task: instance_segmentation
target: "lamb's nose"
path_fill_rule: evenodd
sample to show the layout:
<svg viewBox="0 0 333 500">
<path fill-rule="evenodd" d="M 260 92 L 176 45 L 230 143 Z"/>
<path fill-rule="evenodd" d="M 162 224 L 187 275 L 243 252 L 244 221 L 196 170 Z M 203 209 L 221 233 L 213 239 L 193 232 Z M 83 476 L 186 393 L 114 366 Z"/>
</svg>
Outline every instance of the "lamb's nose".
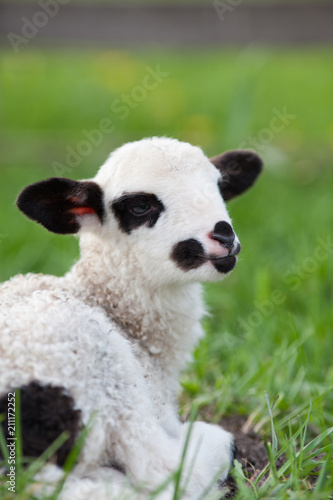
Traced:
<svg viewBox="0 0 333 500">
<path fill-rule="evenodd" d="M 235 238 L 235 234 L 230 224 L 225 221 L 221 221 L 217 223 L 216 224 L 212 233 L 211 232 L 211 237 L 216 240 L 220 242 L 221 244 L 227 248 L 232 248 Z"/>
</svg>

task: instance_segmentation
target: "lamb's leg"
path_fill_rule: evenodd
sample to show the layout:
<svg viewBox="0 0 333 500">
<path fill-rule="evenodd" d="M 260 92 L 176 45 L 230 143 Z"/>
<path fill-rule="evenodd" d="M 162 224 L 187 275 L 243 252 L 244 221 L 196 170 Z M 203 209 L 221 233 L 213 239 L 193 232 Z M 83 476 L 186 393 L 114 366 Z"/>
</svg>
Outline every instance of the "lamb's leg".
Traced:
<svg viewBox="0 0 333 500">
<path fill-rule="evenodd" d="M 91 472 L 88 476 L 82 476 L 77 469 L 67 477 L 61 490 L 56 497 L 60 500 L 89 500 L 93 499 L 104 500 L 145 500 L 143 494 L 135 490 L 131 485 L 128 479 L 125 475 L 114 469 L 105 467 L 100 467 Z M 58 467 L 52 464 L 46 464 L 38 474 L 34 477 L 35 481 L 30 491 L 38 498 L 47 498 L 54 495 L 59 484 L 64 478 L 64 472 Z"/>
<path fill-rule="evenodd" d="M 156 416 L 141 366 L 137 360 L 133 351 L 133 346 L 122 337 L 117 331 L 113 330 L 109 334 L 107 353 L 98 361 L 98 371 L 95 380 L 85 374 L 86 367 L 82 366 L 82 377 L 85 377 L 84 384 L 84 390 L 80 389 L 74 396 L 77 406 L 82 409 L 84 423 L 87 423 L 92 415 L 92 428 L 85 443 L 78 468 L 82 470 L 82 474 L 88 474 L 97 467 L 104 466 L 116 466 L 125 472 L 134 485 L 146 485 L 151 490 L 158 486 L 168 478 L 177 468 L 179 463 L 181 452 L 179 440 L 171 438 L 160 424 Z"/>
<path fill-rule="evenodd" d="M 197 485 L 198 489 L 203 491 L 208 485 L 215 486 L 218 480 L 223 481 L 228 477 L 229 469 L 233 462 L 235 449 L 233 435 L 217 425 L 210 424 L 203 422 L 193 422 L 191 429 L 189 423 L 183 424 L 181 434 L 181 441 L 184 447 L 188 434 L 190 437 L 186 454 L 186 465 L 185 470 L 189 475 L 192 470 L 192 480 Z"/>
<path fill-rule="evenodd" d="M 104 361 L 110 364 L 107 377 L 98 376 L 100 386 L 94 388 L 103 400 L 96 422 L 84 448 L 80 467 L 86 467 L 85 475 L 94 467 L 116 465 L 123 470 L 135 486 L 146 487 L 150 492 L 170 478 L 179 468 L 185 439 L 170 437 L 156 417 L 154 408 L 141 367 L 133 352 L 133 347 L 119 334 L 112 332 L 111 346 L 113 354 Z M 189 457 L 194 457 L 198 443 L 200 446 L 199 453 L 200 459 L 194 462 L 193 471 L 187 460 L 182 476 L 182 487 L 188 477 L 186 490 L 187 498 L 194 500 L 203 492 L 215 475 L 220 473 L 220 477 L 226 477 L 231 458 L 232 436 L 221 429 L 201 423 L 193 425 L 194 433 L 190 440 Z M 174 485 L 171 479 L 167 490 L 171 499 Z M 88 386 L 92 383 L 90 379 L 86 381 Z M 100 370 L 105 370 L 101 363 Z M 87 391 L 92 390 L 87 386 Z M 104 450 L 102 455 L 100 449 Z"/>
</svg>

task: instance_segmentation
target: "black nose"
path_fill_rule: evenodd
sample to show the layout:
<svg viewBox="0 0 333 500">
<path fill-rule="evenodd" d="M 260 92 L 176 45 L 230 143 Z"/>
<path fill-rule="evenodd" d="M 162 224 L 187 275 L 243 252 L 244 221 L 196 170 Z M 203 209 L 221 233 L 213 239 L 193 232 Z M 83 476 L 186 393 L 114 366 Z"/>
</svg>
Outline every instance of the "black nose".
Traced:
<svg viewBox="0 0 333 500">
<path fill-rule="evenodd" d="M 230 224 L 224 221 L 221 221 L 217 223 L 216 224 L 213 231 L 211 235 L 213 239 L 217 240 L 218 241 L 224 246 L 228 248 L 232 248 L 235 238 L 235 234 Z"/>
</svg>

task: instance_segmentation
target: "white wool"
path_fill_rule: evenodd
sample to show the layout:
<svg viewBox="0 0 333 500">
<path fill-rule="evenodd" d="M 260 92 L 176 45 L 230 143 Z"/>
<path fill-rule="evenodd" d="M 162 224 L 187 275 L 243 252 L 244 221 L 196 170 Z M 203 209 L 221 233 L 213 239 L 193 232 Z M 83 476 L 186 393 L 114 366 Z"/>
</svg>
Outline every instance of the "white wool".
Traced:
<svg viewBox="0 0 333 500">
<path fill-rule="evenodd" d="M 64 277 L 28 274 L 17 276 L 0 286 L 0 396 L 33 380 L 64 387 L 72 395 L 86 425 L 93 416 L 93 428 L 87 439 L 78 465 L 66 483 L 62 499 L 121 498 L 145 498 L 143 493 L 135 492 L 134 485 L 143 487 L 150 491 L 166 479 L 178 466 L 187 433 L 187 425 L 179 422 L 176 404 L 180 372 L 191 358 L 191 352 L 203 333 L 200 321 L 205 312 L 200 281 L 214 281 L 223 277 L 210 262 L 185 272 L 170 259 L 171 249 L 180 241 L 196 237 L 207 254 L 219 253 L 220 244 L 207 236 L 218 221 L 231 221 L 217 186 L 220 173 L 204 155 L 200 148 L 166 138 L 152 138 L 125 145 L 112 153 L 93 180 L 103 190 L 106 215 L 103 225 L 95 215 L 79 216 L 81 257 Z M 226 479 L 231 458 L 232 436 L 221 428 L 199 422 L 194 424 L 185 470 L 189 477 L 186 493 L 188 499 L 197 499 L 214 478 Z M 130 234 L 122 232 L 109 205 L 118 197 L 131 192 L 154 193 L 166 207 L 154 227 L 141 226 Z M 113 481 L 110 485 L 100 470 L 115 463 L 126 470 L 127 477 L 109 468 Z M 170 485 L 158 498 L 172 499 L 172 489 Z"/>
</svg>

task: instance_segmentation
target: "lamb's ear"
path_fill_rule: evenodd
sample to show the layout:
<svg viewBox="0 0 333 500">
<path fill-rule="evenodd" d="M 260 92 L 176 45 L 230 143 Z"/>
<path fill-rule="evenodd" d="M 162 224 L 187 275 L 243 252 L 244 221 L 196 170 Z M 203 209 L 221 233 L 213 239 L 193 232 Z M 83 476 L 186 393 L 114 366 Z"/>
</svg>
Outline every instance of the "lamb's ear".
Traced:
<svg viewBox="0 0 333 500">
<path fill-rule="evenodd" d="M 219 184 L 220 190 L 224 200 L 227 201 L 241 194 L 253 185 L 255 181 L 262 169 L 263 162 L 257 154 L 251 151 L 243 150 L 236 150 L 227 152 L 209 159 L 222 173 L 222 182 Z"/>
<path fill-rule="evenodd" d="M 104 215 L 103 192 L 99 185 L 91 181 L 76 181 L 64 178 L 59 178 L 55 177 L 28 186 L 22 191 L 17 200 L 17 206 L 27 217 L 38 222 L 50 231 L 60 234 L 70 234 L 77 233 L 80 228 L 80 217 L 89 214 L 94 214 L 103 222 Z"/>
</svg>

